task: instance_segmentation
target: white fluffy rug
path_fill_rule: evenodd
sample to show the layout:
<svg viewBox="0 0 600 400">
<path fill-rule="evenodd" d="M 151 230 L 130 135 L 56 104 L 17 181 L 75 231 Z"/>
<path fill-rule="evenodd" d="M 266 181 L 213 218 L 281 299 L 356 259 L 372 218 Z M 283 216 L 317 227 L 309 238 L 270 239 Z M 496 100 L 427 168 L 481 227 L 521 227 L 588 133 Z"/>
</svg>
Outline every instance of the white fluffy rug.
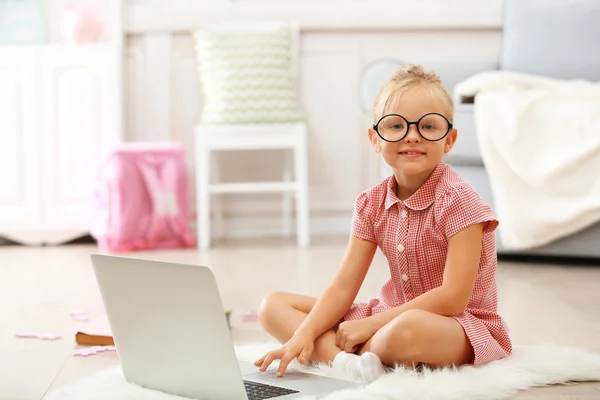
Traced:
<svg viewBox="0 0 600 400">
<path fill-rule="evenodd" d="M 506 399 L 518 392 L 532 387 L 580 381 L 600 381 L 600 355 L 581 348 L 565 347 L 552 344 L 530 346 L 515 346 L 513 356 L 478 367 L 467 366 L 455 369 L 415 372 L 410 370 L 398 369 L 370 385 L 351 390 L 345 390 L 325 395 L 320 399 L 333 400 L 372 400 L 376 399 L 395 400 L 416 399 L 423 400 L 434 399 L 459 400 L 484 399 L 488 400 Z M 125 381 L 119 367 L 113 367 L 69 386 L 64 387 L 50 393 L 45 399 L 50 400 L 182 400 L 182 398 L 138 387 Z M 240 360 L 253 361 L 278 345 L 271 343 L 259 343 L 235 348 Z M 294 363 L 293 368 L 327 376 L 342 378 L 330 368 L 322 366 L 316 368 L 304 367 Z"/>
</svg>

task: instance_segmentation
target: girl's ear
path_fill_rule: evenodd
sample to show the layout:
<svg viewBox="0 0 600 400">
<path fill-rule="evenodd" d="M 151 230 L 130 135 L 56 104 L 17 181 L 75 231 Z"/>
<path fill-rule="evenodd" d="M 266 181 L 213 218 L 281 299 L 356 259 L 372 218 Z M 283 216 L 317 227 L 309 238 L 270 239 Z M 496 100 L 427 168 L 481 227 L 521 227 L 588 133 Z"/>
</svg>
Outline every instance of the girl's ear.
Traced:
<svg viewBox="0 0 600 400">
<path fill-rule="evenodd" d="M 368 131 L 368 136 L 373 148 L 376 153 L 380 153 L 381 151 L 381 147 L 379 137 L 378 135 L 372 127 Z"/>
<path fill-rule="evenodd" d="M 450 151 L 457 139 L 458 134 L 456 129 L 452 129 L 448 134 L 445 141 L 444 148 L 444 154 L 446 154 Z"/>
</svg>

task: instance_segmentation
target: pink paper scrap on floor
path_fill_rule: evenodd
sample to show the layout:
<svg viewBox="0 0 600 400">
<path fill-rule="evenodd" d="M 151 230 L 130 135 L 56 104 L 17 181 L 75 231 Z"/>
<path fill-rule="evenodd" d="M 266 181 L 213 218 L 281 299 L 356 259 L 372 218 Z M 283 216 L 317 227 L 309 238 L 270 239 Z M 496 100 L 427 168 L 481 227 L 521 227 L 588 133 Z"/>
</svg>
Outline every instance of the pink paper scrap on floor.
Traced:
<svg viewBox="0 0 600 400">
<path fill-rule="evenodd" d="M 43 340 L 52 340 L 61 339 L 62 337 L 61 335 L 50 333 L 46 334 L 41 334 L 37 337 Z"/>
<path fill-rule="evenodd" d="M 17 332 L 16 334 L 15 332 L 15 337 L 20 338 L 38 338 L 44 340 L 52 340 L 61 339 L 62 337 L 63 336 L 57 334 L 51 333 L 45 333 L 41 334 L 30 332 Z"/>
<path fill-rule="evenodd" d="M 89 313 L 85 311 L 75 311 L 70 314 L 70 315 L 73 320 L 80 321 L 88 321 L 89 319 Z"/>
<path fill-rule="evenodd" d="M 30 332 L 19 332 L 15 333 L 15 336 L 19 338 L 37 338 L 38 336 L 38 334 Z"/>
<path fill-rule="evenodd" d="M 257 321 L 258 319 L 258 315 L 257 311 L 248 311 L 242 315 L 242 322 L 247 323 L 253 323 Z"/>
<path fill-rule="evenodd" d="M 87 356 L 109 351 L 116 351 L 116 347 L 114 346 L 94 346 L 87 348 L 77 349 L 73 351 L 73 355 L 78 356 Z"/>
</svg>

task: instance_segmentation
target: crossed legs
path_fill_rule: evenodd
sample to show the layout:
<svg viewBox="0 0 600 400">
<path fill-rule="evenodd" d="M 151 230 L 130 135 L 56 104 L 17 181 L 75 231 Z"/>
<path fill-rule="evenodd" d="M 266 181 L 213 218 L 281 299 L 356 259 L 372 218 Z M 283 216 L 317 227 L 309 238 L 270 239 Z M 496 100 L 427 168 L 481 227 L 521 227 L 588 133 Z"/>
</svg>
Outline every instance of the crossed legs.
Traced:
<svg viewBox="0 0 600 400">
<path fill-rule="evenodd" d="M 367 351 L 376 354 L 383 364 L 390 366 L 399 365 L 413 367 L 420 363 L 433 367 L 439 367 L 472 363 L 474 359 L 473 349 L 462 327 L 455 319 L 420 310 L 408 310 L 384 326 L 368 341 L 359 349 L 359 355 Z M 259 320 L 265 330 L 281 343 L 287 342 L 301 324 L 316 302 L 317 298 L 284 292 L 272 292 L 264 298 L 259 311 Z M 330 363 L 341 350 L 335 344 L 335 330 L 331 329 L 317 338 L 310 361 Z"/>
</svg>

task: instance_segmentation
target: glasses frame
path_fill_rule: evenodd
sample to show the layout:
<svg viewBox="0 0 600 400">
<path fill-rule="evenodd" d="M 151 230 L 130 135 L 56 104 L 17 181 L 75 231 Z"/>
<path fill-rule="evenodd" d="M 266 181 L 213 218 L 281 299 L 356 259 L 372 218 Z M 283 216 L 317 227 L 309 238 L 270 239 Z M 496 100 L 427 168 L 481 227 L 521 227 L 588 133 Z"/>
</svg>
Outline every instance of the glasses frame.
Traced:
<svg viewBox="0 0 600 400">
<path fill-rule="evenodd" d="M 373 127 L 373 128 L 381 139 L 387 142 L 394 143 L 402 141 L 407 135 L 410 130 L 410 125 L 415 125 L 418 133 L 423 139 L 432 142 L 438 141 L 444 139 L 452 129 L 453 125 L 444 115 L 437 113 L 427 113 L 420 118 L 416 121 L 410 122 L 404 117 L 398 114 L 388 114 L 381 117 Z M 419 128 L 419 124 L 423 118 L 430 115 L 438 115 L 445 119 L 448 124 L 448 130 L 443 136 L 438 139 L 433 140 L 425 137 L 421 132 Z M 385 139 L 379 131 L 379 125 L 382 120 L 391 116 L 396 116 L 402 118 L 407 124 L 406 133 L 400 139 L 396 140 L 391 140 Z"/>
</svg>

